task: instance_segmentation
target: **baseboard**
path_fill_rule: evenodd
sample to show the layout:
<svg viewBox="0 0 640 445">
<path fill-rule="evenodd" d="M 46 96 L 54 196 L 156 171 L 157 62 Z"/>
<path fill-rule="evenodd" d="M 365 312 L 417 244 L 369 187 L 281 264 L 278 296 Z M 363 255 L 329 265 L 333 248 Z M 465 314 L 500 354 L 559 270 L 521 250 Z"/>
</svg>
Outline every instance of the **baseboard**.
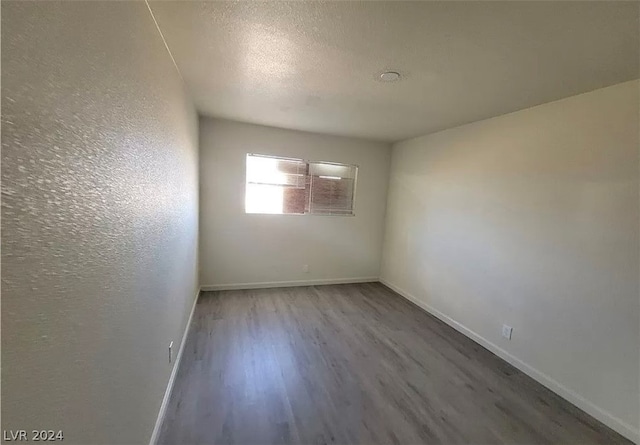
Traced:
<svg viewBox="0 0 640 445">
<path fill-rule="evenodd" d="M 609 427 L 637 444 L 640 444 L 640 431 L 632 426 L 621 420 L 587 400 L 572 390 L 566 387 L 547 375 L 521 360 L 440 311 L 418 299 L 414 296 L 395 285 L 381 278 L 380 282 L 392 290 L 463 334 L 495 354 L 563 398 Z"/>
<path fill-rule="evenodd" d="M 202 290 L 200 287 L 196 294 L 186 326 L 183 334 L 178 352 L 175 358 L 170 376 L 156 421 L 149 444 L 152 445 L 156 445 L 165 414 L 170 398 L 179 367 L 179 366 L 186 342 L 189 330 L 195 310 L 199 295 Z"/>
<path fill-rule="evenodd" d="M 267 288 L 286 287 L 338 284 L 362 283 L 369 282 L 379 282 L 379 277 L 356 277 L 354 278 L 320 279 L 314 280 L 302 280 L 290 281 L 268 282 L 238 283 L 208 285 L 202 285 L 200 290 L 207 291 L 233 290 Z"/>
</svg>

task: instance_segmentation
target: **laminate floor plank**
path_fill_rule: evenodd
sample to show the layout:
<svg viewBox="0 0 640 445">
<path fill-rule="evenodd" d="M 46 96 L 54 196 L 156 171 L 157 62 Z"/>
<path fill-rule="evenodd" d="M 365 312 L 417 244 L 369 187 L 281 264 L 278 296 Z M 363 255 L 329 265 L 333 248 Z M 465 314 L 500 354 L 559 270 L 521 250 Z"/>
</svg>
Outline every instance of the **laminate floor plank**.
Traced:
<svg viewBox="0 0 640 445">
<path fill-rule="evenodd" d="M 203 292 L 199 299 L 159 438 L 159 444 L 566 444 L 632 444 L 622 437 L 471 340 L 379 283 L 207 292 Z"/>
</svg>

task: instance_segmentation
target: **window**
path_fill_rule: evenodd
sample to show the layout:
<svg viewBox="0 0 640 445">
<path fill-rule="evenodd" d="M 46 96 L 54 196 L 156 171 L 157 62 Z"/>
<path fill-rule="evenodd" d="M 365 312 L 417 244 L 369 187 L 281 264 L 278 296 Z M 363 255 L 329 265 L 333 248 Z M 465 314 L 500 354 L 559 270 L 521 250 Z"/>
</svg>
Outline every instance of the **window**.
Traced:
<svg viewBox="0 0 640 445">
<path fill-rule="evenodd" d="M 262 155 L 247 154 L 245 209 L 246 213 L 338 215 L 353 216 L 357 166 L 326 162 L 316 162 Z"/>
</svg>

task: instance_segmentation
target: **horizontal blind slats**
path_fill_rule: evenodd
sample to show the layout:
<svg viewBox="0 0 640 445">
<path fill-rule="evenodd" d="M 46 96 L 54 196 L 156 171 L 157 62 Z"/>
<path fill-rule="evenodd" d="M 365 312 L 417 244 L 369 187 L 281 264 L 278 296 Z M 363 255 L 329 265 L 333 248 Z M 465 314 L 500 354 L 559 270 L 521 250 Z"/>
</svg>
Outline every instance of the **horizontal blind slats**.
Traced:
<svg viewBox="0 0 640 445">
<path fill-rule="evenodd" d="M 248 154 L 247 159 L 246 194 L 246 210 L 250 213 L 294 213 L 298 214 L 307 213 L 327 215 L 353 215 L 354 193 L 357 174 L 357 166 L 324 162 L 308 162 L 300 160 Z"/>
<path fill-rule="evenodd" d="M 309 169 L 311 177 L 311 196 L 309 209 L 310 213 L 316 214 L 333 215 L 349 215 L 353 214 L 353 200 L 354 196 L 355 180 L 357 173 L 357 167 L 349 165 L 316 162 L 310 164 Z"/>
<path fill-rule="evenodd" d="M 290 186 L 304 188 L 306 180 L 307 164 L 301 160 L 280 159 L 271 157 L 264 157 L 256 155 L 247 155 L 247 183 L 267 185 Z"/>
</svg>

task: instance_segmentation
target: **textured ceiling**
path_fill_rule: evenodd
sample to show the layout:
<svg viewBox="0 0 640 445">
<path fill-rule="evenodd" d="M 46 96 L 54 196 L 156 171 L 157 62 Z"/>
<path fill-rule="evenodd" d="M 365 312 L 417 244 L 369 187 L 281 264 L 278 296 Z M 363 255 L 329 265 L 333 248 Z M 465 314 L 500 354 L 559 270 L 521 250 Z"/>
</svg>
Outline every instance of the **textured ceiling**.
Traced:
<svg viewBox="0 0 640 445">
<path fill-rule="evenodd" d="M 639 2 L 176 2 L 152 1 L 152 11 L 201 114 L 281 127 L 391 141 L 396 141 L 517 110 L 639 77 Z M 404 74 L 400 82 L 383 83 L 376 80 L 378 74 L 388 68 Z"/>
</svg>

